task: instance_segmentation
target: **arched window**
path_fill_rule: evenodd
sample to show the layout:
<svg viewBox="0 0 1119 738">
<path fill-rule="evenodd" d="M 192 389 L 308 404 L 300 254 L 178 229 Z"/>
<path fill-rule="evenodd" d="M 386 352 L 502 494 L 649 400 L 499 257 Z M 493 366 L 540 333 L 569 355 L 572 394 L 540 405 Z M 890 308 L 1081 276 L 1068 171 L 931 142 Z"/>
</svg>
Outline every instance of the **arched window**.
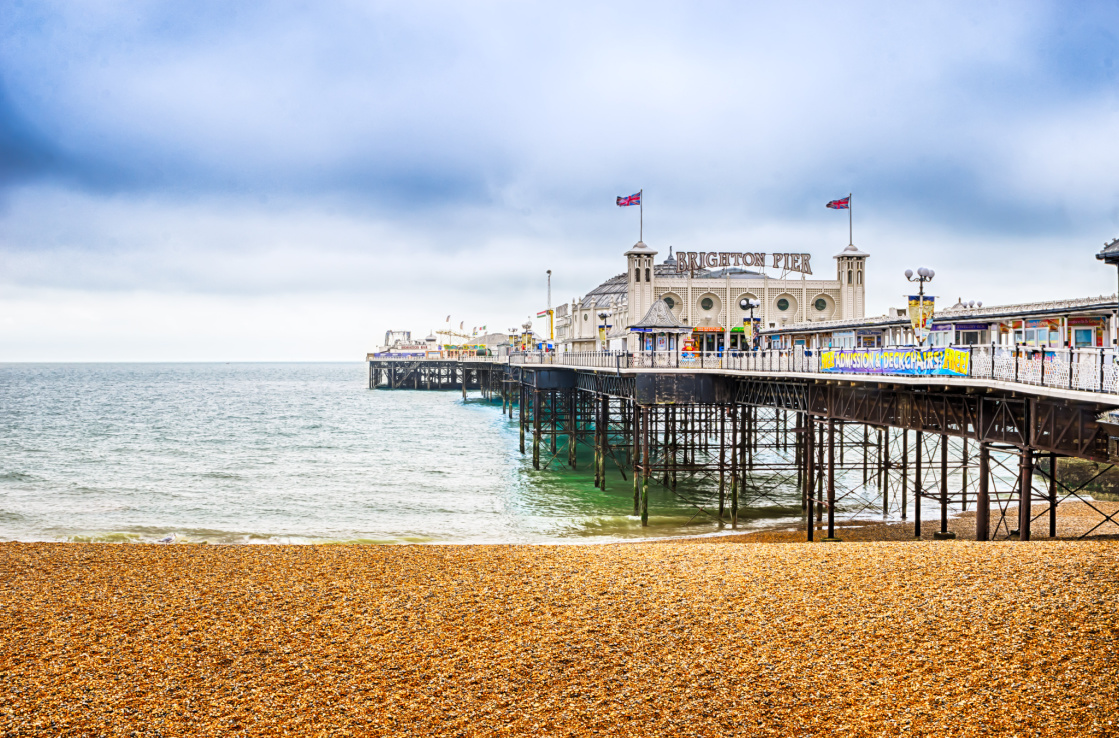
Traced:
<svg viewBox="0 0 1119 738">
<path fill-rule="evenodd" d="M 847 278 L 848 276 L 847 282 L 848 284 L 852 284 L 852 270 L 849 269 L 848 271 Z"/>
<path fill-rule="evenodd" d="M 857 284 L 861 285 L 862 283 L 862 274 L 861 269 L 858 273 L 857 278 Z"/>
<path fill-rule="evenodd" d="M 640 283 L 641 279 L 641 271 L 640 267 L 636 267 L 638 268 L 635 268 L 635 281 Z"/>
<path fill-rule="evenodd" d="M 647 282 L 651 282 L 650 273 L 650 269 L 646 267 L 645 272 L 645 281 Z"/>
</svg>

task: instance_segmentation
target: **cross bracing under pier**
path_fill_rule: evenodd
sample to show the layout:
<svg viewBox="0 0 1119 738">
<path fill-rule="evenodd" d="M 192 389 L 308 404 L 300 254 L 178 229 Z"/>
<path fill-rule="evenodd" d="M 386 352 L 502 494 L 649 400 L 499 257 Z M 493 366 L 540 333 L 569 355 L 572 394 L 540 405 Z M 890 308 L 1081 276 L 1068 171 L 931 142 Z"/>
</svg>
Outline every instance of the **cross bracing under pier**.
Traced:
<svg viewBox="0 0 1119 738">
<path fill-rule="evenodd" d="M 1069 481 L 1061 458 L 1100 462 L 1102 475 L 1116 458 L 1114 441 L 1099 416 L 1119 405 L 1119 396 L 1038 385 L 937 377 L 830 376 L 796 371 L 792 361 L 774 371 L 641 369 L 615 355 L 593 355 L 579 365 L 566 365 L 549 356 L 534 361 L 498 360 L 445 362 L 455 366 L 392 367 L 370 361 L 370 386 L 397 389 L 478 389 L 518 420 L 521 450 L 541 469 L 592 463 L 596 487 L 623 484 L 633 491 L 634 513 L 647 523 L 650 485 L 668 490 L 707 515 L 735 528 L 741 509 L 781 509 L 800 519 L 807 538 L 835 539 L 837 526 L 857 520 L 909 520 L 918 536 L 923 522 L 939 522 L 937 537 L 952 537 L 947 525 L 951 515 L 974 515 L 977 540 L 1058 535 L 1062 505 L 1072 501 L 1097 516 L 1085 535 L 1119 534 L 1118 517 L 1085 490 L 1092 480 Z"/>
</svg>

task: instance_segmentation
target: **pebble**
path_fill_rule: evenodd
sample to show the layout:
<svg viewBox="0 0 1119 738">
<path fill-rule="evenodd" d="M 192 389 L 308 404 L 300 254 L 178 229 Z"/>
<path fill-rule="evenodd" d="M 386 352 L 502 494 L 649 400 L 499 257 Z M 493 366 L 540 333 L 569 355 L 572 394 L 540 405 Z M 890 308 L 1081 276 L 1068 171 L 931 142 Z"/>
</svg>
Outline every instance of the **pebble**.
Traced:
<svg viewBox="0 0 1119 738">
<path fill-rule="evenodd" d="M 2 543 L 0 556 L 0 736 L 346 736 L 637 735 L 1052 736 L 1119 735 L 1119 542 L 982 543 L 960 541 L 805 543 L 666 543 L 572 546 L 234 546 Z"/>
</svg>

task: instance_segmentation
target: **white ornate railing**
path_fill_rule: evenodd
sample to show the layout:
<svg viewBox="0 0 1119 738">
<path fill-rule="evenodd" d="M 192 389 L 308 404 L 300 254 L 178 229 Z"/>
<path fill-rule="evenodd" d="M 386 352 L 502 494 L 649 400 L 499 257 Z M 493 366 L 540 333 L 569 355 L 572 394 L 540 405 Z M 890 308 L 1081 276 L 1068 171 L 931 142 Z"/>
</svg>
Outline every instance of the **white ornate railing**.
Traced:
<svg viewBox="0 0 1119 738">
<path fill-rule="evenodd" d="M 366 360 L 371 361 L 421 362 L 426 361 L 439 361 L 443 362 L 454 361 L 477 362 L 492 362 L 505 363 L 507 357 L 491 356 L 427 356 L 412 354 L 394 354 L 386 352 L 384 353 L 368 353 Z"/>
</svg>

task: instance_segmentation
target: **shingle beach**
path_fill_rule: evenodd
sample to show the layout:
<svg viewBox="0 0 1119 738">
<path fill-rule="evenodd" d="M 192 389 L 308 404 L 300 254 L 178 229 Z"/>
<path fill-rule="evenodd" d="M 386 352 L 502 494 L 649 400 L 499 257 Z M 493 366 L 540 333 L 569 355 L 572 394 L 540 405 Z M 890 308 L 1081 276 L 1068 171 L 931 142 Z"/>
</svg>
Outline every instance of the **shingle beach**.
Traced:
<svg viewBox="0 0 1119 738">
<path fill-rule="evenodd" d="M 1114 541 L 1003 543 L 929 542 L 762 543 L 674 543 L 568 546 L 273 546 L 0 544 L 0 736 L 687 735 L 1002 736 L 1119 735 L 1119 544 Z"/>
</svg>

